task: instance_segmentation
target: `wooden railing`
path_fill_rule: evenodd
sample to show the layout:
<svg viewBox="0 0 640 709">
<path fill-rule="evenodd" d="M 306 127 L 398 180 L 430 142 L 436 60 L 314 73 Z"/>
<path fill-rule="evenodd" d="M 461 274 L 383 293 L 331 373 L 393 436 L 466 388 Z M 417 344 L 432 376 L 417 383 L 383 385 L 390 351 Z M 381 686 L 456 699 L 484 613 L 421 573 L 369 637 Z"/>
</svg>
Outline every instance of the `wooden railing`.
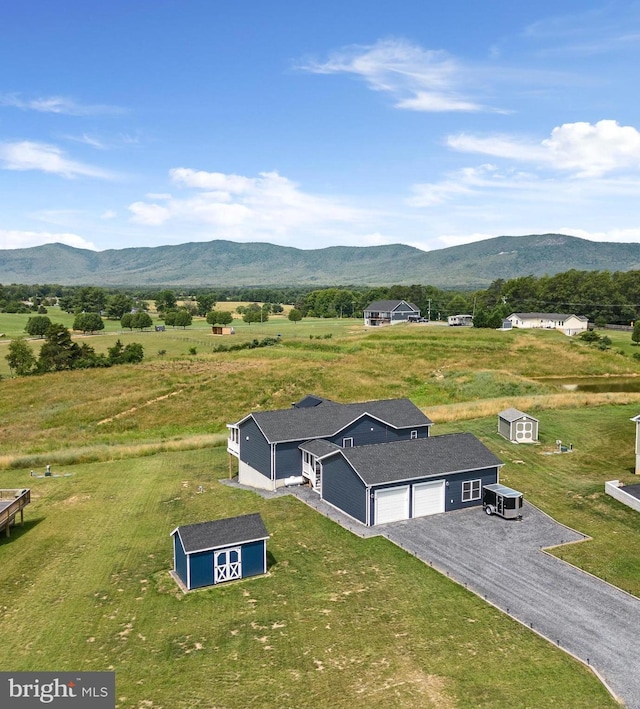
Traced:
<svg viewBox="0 0 640 709">
<path fill-rule="evenodd" d="M 15 520 L 16 513 L 20 512 L 21 524 L 23 524 L 23 510 L 26 505 L 30 503 L 30 489 L 0 489 L 0 502 L 11 500 L 8 506 L 0 505 L 0 530 L 5 529 L 6 537 L 10 536 L 10 526 Z"/>
</svg>

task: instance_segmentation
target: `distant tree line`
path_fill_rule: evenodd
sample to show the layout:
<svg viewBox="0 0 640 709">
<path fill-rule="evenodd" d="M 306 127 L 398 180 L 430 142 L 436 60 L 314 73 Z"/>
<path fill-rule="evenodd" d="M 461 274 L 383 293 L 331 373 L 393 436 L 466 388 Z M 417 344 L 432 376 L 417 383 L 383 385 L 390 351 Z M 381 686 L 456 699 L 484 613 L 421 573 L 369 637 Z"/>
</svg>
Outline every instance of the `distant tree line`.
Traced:
<svg viewBox="0 0 640 709">
<path fill-rule="evenodd" d="M 153 301 L 161 318 L 170 326 L 185 327 L 189 317 L 180 313 L 209 318 L 210 313 L 229 312 L 224 306 L 224 302 L 237 301 L 250 303 L 241 314 L 247 322 L 263 321 L 272 313 L 282 312 L 282 305 L 293 305 L 301 317 L 342 318 L 361 318 L 365 307 L 374 300 L 403 299 L 416 305 L 424 316 L 443 320 L 447 315 L 467 313 L 474 315 L 475 326 L 498 327 L 502 318 L 513 312 L 570 312 L 586 316 L 592 321 L 627 324 L 640 317 L 640 271 L 585 271 L 571 270 L 551 276 L 536 277 L 531 275 L 507 280 L 497 279 L 484 290 L 445 290 L 429 285 L 397 285 L 378 287 L 348 286 L 316 287 L 306 286 L 284 287 L 257 287 L 130 289 L 103 288 L 87 286 L 70 287 L 57 285 L 0 285 L 0 309 L 6 312 L 35 312 L 43 315 L 49 304 L 56 303 L 64 310 L 71 313 L 98 313 L 104 317 L 119 320 L 125 315 L 145 310 L 146 302 Z"/>
</svg>

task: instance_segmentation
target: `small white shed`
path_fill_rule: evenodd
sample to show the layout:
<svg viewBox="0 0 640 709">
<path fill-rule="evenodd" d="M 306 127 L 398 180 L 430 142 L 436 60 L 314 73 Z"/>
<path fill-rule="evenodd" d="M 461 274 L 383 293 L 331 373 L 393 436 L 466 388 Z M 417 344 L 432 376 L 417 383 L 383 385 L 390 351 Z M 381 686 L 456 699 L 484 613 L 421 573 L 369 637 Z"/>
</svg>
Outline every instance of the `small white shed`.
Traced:
<svg viewBox="0 0 640 709">
<path fill-rule="evenodd" d="M 640 474 L 640 414 L 630 419 L 630 420 L 636 424 L 635 448 L 636 460 L 635 473 L 636 475 Z"/>
<path fill-rule="evenodd" d="M 520 443 L 532 443 L 538 441 L 539 421 L 535 418 L 514 408 L 509 408 L 499 413 L 498 418 L 498 433 L 511 442 Z"/>
</svg>

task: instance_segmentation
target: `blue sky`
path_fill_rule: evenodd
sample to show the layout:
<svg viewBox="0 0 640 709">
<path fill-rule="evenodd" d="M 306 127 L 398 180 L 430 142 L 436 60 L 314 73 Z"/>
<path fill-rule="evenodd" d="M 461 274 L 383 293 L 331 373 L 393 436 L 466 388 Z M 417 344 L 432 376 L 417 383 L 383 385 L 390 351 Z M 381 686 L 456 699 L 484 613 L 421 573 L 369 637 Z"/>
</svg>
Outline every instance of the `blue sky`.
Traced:
<svg viewBox="0 0 640 709">
<path fill-rule="evenodd" d="M 260 241 L 301 248 L 406 243 L 427 251 L 500 235 L 560 232 L 602 241 L 640 241 L 640 122 L 637 68 L 640 64 L 640 2 L 453 0 L 438 4 L 421 0 L 324 0 L 239 0 L 233 4 L 212 0 L 22 0 L 3 4 L 0 17 L 0 249 L 11 249 L 56 242 L 97 250 L 215 240 Z"/>
</svg>

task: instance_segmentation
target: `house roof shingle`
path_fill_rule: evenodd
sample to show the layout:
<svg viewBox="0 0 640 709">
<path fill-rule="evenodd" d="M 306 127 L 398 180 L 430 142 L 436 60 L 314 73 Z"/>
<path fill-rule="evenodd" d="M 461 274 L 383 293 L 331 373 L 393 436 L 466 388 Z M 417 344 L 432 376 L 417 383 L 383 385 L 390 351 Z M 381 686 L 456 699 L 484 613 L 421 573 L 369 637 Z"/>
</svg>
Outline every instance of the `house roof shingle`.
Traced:
<svg viewBox="0 0 640 709">
<path fill-rule="evenodd" d="M 259 513 L 255 513 L 235 517 L 181 526 L 175 529 L 170 535 L 178 533 L 186 553 L 191 553 L 213 549 L 249 541 L 265 539 L 270 536 Z"/>
<path fill-rule="evenodd" d="M 289 409 L 259 412 L 250 414 L 270 443 L 317 438 L 326 438 L 335 435 L 349 424 L 366 414 L 383 421 L 396 429 L 432 425 L 431 420 L 408 399 L 398 399 L 382 400 L 345 404 L 326 401 L 320 405 L 308 408 L 299 408 L 293 407 Z"/>
<path fill-rule="evenodd" d="M 342 454 L 362 479 L 366 485 L 374 485 L 486 468 L 504 465 L 479 439 L 469 433 L 452 433 L 433 437 L 377 444 L 341 449 Z"/>
<path fill-rule="evenodd" d="M 374 301 L 367 306 L 363 311 L 372 311 L 383 312 L 392 311 L 402 303 L 405 303 L 417 312 L 419 312 L 419 308 L 415 304 L 402 300 L 380 300 L 378 301 Z"/>
<path fill-rule="evenodd" d="M 551 313 L 529 312 L 524 313 L 512 313 L 509 317 L 517 316 L 520 320 L 537 319 L 560 320 L 565 320 L 571 317 L 574 317 L 581 321 L 588 321 L 588 318 L 571 313 Z"/>
</svg>

